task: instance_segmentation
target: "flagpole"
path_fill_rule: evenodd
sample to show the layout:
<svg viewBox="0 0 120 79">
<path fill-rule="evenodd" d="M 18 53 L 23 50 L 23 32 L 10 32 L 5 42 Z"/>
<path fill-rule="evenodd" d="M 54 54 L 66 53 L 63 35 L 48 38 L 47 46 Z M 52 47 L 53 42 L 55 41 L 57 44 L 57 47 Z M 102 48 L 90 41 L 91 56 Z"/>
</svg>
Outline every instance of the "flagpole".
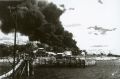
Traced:
<svg viewBox="0 0 120 79">
<path fill-rule="evenodd" d="M 15 79 L 15 64 L 16 52 L 16 35 L 17 23 L 17 16 L 15 14 L 15 23 L 14 36 L 14 46 L 13 59 L 13 79 Z"/>
</svg>

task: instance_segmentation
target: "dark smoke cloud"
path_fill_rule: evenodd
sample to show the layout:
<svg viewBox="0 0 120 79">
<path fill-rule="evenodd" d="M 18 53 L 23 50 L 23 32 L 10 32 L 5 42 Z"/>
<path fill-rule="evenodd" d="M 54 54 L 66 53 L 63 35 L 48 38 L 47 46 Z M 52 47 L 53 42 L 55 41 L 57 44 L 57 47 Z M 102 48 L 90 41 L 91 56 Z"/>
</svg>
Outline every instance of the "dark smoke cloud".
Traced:
<svg viewBox="0 0 120 79">
<path fill-rule="evenodd" d="M 102 4 L 103 4 L 103 1 L 102 0 L 98 0 L 99 3 Z"/>
<path fill-rule="evenodd" d="M 92 45 L 94 46 L 90 46 L 93 47 L 109 47 L 106 45 Z"/>
<path fill-rule="evenodd" d="M 106 34 L 106 33 L 112 31 L 114 31 L 118 28 L 108 29 L 102 27 L 94 26 L 93 27 L 89 27 L 87 28 L 91 30 L 92 29 L 93 29 L 103 35 Z M 94 33 L 94 35 L 98 35 L 98 33 Z"/>
<path fill-rule="evenodd" d="M 11 15 L 10 12 L 8 8 L 4 8 L 4 11 L 3 8 L 0 8 L 0 12 L 3 12 L 0 14 L 2 22 L 1 30 L 5 33 L 13 32 L 14 31 L 15 23 L 16 21 L 17 25 L 17 31 L 25 35 L 29 36 L 29 39 L 33 41 L 35 40 L 40 41 L 44 43 L 46 43 L 51 46 L 55 46 L 62 47 L 66 48 L 66 47 L 70 48 L 74 48 L 78 49 L 78 47 L 76 45 L 76 41 L 72 39 L 73 35 L 67 31 L 65 31 L 59 19 L 62 14 L 64 11 L 59 9 L 56 5 L 52 3 L 48 3 L 44 1 L 45 2 L 37 2 L 34 0 L 26 0 L 26 1 L 18 5 L 17 4 L 17 9 L 13 10 Z M 16 18 L 18 19 L 15 19 Z"/>
</svg>

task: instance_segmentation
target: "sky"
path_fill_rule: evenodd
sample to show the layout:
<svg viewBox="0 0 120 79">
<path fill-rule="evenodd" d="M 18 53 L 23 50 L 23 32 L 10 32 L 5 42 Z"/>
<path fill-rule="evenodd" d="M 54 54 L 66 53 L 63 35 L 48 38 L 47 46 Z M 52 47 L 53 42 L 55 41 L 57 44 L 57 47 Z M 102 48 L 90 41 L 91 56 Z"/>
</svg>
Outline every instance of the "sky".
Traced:
<svg viewBox="0 0 120 79">
<path fill-rule="evenodd" d="M 120 30 L 120 0 L 50 0 L 53 2 L 58 5 L 59 8 L 61 4 L 65 4 L 64 5 L 66 9 L 65 13 L 60 17 L 60 19 L 65 29 L 73 33 L 74 38 L 77 42 L 77 46 L 81 49 L 85 49 L 90 52 L 93 53 L 93 51 L 98 51 L 95 53 L 99 53 L 103 51 L 104 49 L 105 53 L 109 53 L 110 52 L 114 54 L 120 54 L 120 41 L 119 43 L 120 37 L 119 38 Z"/>
<path fill-rule="evenodd" d="M 49 0 L 47 1 L 55 3 L 58 7 L 62 9 L 63 8 L 59 6 L 62 4 L 64 4 L 66 10 L 62 15 L 60 18 L 60 20 L 62 23 L 65 29 L 73 33 L 73 40 L 74 38 L 77 42 L 77 46 L 81 49 L 84 49 L 88 51 L 88 53 L 98 53 L 102 52 L 104 53 L 108 53 L 110 52 L 114 54 L 119 54 L 120 56 L 120 41 L 119 43 L 120 37 L 119 38 L 120 30 L 120 0 Z M 14 35 L 13 34 L 7 35 L 5 35 L 0 32 L 0 39 L 4 37 L 11 39 L 11 41 L 14 39 L 10 37 Z M 28 37 L 23 36 L 18 33 L 19 40 L 20 39 L 24 39 L 22 40 L 28 41 Z"/>
<path fill-rule="evenodd" d="M 2 43 L 12 45 L 14 44 L 14 33 L 5 34 L 1 32 L 1 29 L 0 32 L 0 45 Z M 20 45 L 22 44 L 26 44 L 29 40 L 27 36 L 22 35 L 19 33 L 17 33 L 16 36 L 17 40 L 16 38 L 16 43 Z"/>
</svg>

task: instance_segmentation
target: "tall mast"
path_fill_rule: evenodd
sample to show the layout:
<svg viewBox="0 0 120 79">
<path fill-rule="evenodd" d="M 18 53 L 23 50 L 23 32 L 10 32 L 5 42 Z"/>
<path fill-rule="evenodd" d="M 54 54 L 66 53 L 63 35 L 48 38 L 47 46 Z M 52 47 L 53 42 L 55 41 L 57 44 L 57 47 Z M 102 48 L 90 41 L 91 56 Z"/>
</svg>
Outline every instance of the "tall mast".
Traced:
<svg viewBox="0 0 120 79">
<path fill-rule="evenodd" d="M 16 35 L 17 33 L 16 32 L 17 32 L 17 14 L 16 14 L 16 11 L 17 11 L 17 6 L 15 6 L 13 7 L 11 4 L 9 5 L 10 15 L 13 18 L 14 21 L 16 23 L 14 24 L 13 74 L 12 77 L 13 77 L 13 79 L 15 79 L 15 65 L 16 65 L 15 60 L 16 59 Z M 14 10 L 14 13 L 15 15 L 14 16 L 12 15 L 12 10 Z M 9 0 L 9 2 L 11 1 Z M 18 0 L 15 0 L 18 1 Z M 13 1 L 13 0 L 12 1 Z M 19 1 L 20 1 L 20 0 Z"/>
</svg>

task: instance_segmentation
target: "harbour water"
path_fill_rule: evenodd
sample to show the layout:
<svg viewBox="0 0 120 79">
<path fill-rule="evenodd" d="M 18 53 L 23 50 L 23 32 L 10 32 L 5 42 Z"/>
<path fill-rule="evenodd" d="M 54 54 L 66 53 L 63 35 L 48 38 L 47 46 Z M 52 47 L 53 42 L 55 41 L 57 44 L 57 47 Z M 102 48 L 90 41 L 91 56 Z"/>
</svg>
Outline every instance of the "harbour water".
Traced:
<svg viewBox="0 0 120 79">
<path fill-rule="evenodd" d="M 92 66 L 84 68 L 69 68 L 71 67 L 67 68 L 62 68 L 64 67 L 60 68 L 51 68 L 53 67 L 49 68 L 43 67 L 42 68 L 38 66 L 36 67 L 35 68 L 35 76 L 34 74 L 35 79 L 120 79 L 120 74 L 119 76 L 120 72 L 120 64 L 119 60 L 107 60 L 109 61 L 105 60 L 107 61 L 97 61 L 97 62 L 96 66 Z"/>
<path fill-rule="evenodd" d="M 8 72 L 12 67 L 10 63 L 6 62 L 0 62 L 0 76 Z"/>
<path fill-rule="evenodd" d="M 93 66 L 89 66 L 85 68 L 71 67 L 42 67 L 38 65 L 36 66 L 34 66 L 34 76 L 32 77 L 35 77 L 30 79 L 120 79 L 120 60 L 116 59 L 118 60 L 100 60 L 95 63 L 97 64 Z M 9 70 L 10 68 L 11 67 L 7 64 L 3 64 L 3 63 L 1 64 L 5 66 L 0 66 L 0 75 Z"/>
</svg>

